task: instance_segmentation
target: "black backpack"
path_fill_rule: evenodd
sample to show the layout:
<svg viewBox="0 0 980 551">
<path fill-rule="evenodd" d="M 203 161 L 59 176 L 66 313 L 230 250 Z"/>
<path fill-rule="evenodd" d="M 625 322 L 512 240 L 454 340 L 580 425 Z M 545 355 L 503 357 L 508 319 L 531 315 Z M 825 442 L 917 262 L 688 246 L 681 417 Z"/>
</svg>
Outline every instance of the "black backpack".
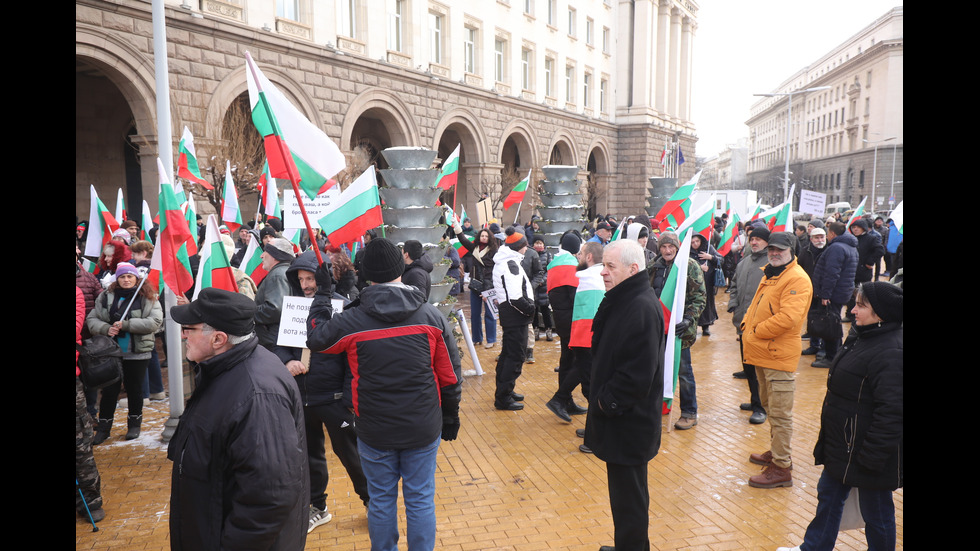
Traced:
<svg viewBox="0 0 980 551">
<path fill-rule="evenodd" d="M 94 390 L 101 389 L 121 380 L 122 376 L 122 358 L 123 354 L 119 346 L 113 338 L 103 335 L 95 335 L 90 339 L 85 340 L 83 346 L 77 346 L 79 354 L 80 379 L 87 390 Z"/>
</svg>

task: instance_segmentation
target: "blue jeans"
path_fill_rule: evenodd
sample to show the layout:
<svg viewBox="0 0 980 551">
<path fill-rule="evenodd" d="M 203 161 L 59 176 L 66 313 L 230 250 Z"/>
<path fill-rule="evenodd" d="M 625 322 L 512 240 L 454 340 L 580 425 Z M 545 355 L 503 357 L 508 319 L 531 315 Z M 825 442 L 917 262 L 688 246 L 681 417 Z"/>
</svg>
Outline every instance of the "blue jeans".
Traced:
<svg viewBox="0 0 980 551">
<path fill-rule="evenodd" d="M 680 357 L 680 361 L 678 375 L 678 383 L 680 398 L 682 417 L 697 418 L 697 413 L 696 387 L 691 360 L 690 348 L 682 348 Z"/>
<path fill-rule="evenodd" d="M 801 551 L 829 551 L 833 549 L 838 536 L 844 504 L 852 488 L 830 476 L 825 469 L 818 482 L 818 503 L 815 517 L 808 526 Z M 892 490 L 880 490 L 860 489 L 860 509 L 866 525 L 866 535 L 869 551 L 893 551 L 896 546 L 896 530 Z"/>
<path fill-rule="evenodd" d="M 470 296 L 471 317 L 470 322 L 472 339 L 475 344 L 483 341 L 483 327 L 485 324 L 486 330 L 486 343 L 495 343 L 496 339 L 496 321 L 489 309 L 485 308 L 482 295 L 471 291 Z M 480 321 L 482 311 L 483 322 Z"/>
<path fill-rule="evenodd" d="M 401 450 L 379 450 L 365 444 L 363 440 L 358 440 L 358 448 L 364 473 L 367 480 L 370 499 L 368 507 L 369 533 L 372 551 L 397 551 L 399 534 L 397 509 L 398 481 L 402 481 L 407 521 L 407 537 L 409 551 L 431 551 L 435 548 L 436 518 L 434 501 L 436 460 L 440 437 L 431 444 L 420 448 Z"/>
</svg>

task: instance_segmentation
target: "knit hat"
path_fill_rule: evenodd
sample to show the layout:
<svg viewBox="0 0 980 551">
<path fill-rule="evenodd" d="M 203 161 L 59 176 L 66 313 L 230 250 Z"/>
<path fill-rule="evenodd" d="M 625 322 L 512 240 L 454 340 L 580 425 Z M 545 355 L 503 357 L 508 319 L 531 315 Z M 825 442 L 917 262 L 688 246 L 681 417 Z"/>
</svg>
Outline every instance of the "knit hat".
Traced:
<svg viewBox="0 0 980 551">
<path fill-rule="evenodd" d="M 903 322 L 904 317 L 903 298 L 903 289 L 887 282 L 867 282 L 861 285 L 861 294 L 868 302 L 875 314 L 884 321 L 893 322 Z"/>
<path fill-rule="evenodd" d="M 581 247 L 582 239 L 580 234 L 575 230 L 567 230 L 562 236 L 560 240 L 560 248 L 573 254 L 577 254 Z"/>
<path fill-rule="evenodd" d="M 402 255 L 397 246 L 391 241 L 385 238 L 378 238 L 372 240 L 365 246 L 361 263 L 361 271 L 365 279 L 374 283 L 385 283 L 393 281 L 402 275 L 405 265 Z"/>
<path fill-rule="evenodd" d="M 127 230 L 120 228 L 113 232 L 112 237 L 115 239 L 119 239 L 123 241 L 128 245 L 131 243 L 132 236 Z"/>
<path fill-rule="evenodd" d="M 527 240 L 523 233 L 512 227 L 507 227 L 505 242 L 513 251 L 518 251 L 522 248 L 528 246 Z"/>
<path fill-rule="evenodd" d="M 295 256 L 292 243 L 284 238 L 274 238 L 267 243 L 263 250 L 279 262 L 287 261 L 291 261 Z"/>
<path fill-rule="evenodd" d="M 277 234 L 274 228 L 270 225 L 266 225 L 261 229 L 260 234 L 260 240 L 267 236 L 275 238 Z"/>
<path fill-rule="evenodd" d="M 170 317 L 176 322 L 182 325 L 191 325 L 199 323 L 204 323 L 218 330 L 234 336 L 245 336 L 253 332 L 256 307 L 255 301 L 247 296 L 217 288 L 209 287 L 201 290 L 196 300 L 184 305 L 173 306 L 170 310 Z"/>
<path fill-rule="evenodd" d="M 749 230 L 748 234 L 749 238 L 755 237 L 763 240 L 769 243 L 770 237 L 770 232 L 767 227 L 755 227 Z"/>
<path fill-rule="evenodd" d="M 422 257 L 423 251 L 422 244 L 417 240 L 409 240 L 404 243 L 402 248 L 404 252 L 408 254 L 410 259 L 413 261 L 415 261 Z"/>
<path fill-rule="evenodd" d="M 128 219 L 130 220 L 125 220 L 120 226 L 121 229 L 127 229 L 130 227 L 134 227 L 138 229 L 139 228 L 139 224 L 134 220 Z"/>
<path fill-rule="evenodd" d="M 117 279 L 121 276 L 127 274 L 134 275 L 138 279 L 141 277 L 136 267 L 132 264 L 128 262 L 120 262 L 116 268 L 115 275 Z"/>
<path fill-rule="evenodd" d="M 667 231 L 659 234 L 658 239 L 658 247 L 662 247 L 665 245 L 673 245 L 675 248 L 680 249 L 680 244 L 679 240 L 677 236 L 674 232 Z"/>
<path fill-rule="evenodd" d="M 824 221 L 818 218 L 815 218 L 807 223 L 815 228 L 825 229 L 824 228 L 826 227 Z"/>
</svg>

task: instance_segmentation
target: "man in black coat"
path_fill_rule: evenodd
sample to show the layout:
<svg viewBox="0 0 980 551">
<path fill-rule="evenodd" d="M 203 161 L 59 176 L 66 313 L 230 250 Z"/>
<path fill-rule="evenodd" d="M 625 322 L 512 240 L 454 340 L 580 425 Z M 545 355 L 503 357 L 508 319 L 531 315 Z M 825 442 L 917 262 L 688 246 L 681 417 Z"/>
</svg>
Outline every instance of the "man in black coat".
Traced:
<svg viewBox="0 0 980 551">
<path fill-rule="evenodd" d="M 660 301 L 650 287 L 645 268 L 645 256 L 639 245 L 632 240 L 617 240 L 606 247 L 603 253 L 603 276 L 606 292 L 593 321 L 593 359 L 588 413 L 585 434 L 585 444 L 600 459 L 606 462 L 610 500 L 615 532 L 615 548 L 602 546 L 600 551 L 649 550 L 649 489 L 647 480 L 648 462 L 658 453 L 661 440 L 661 417 L 664 369 L 665 326 Z"/>
</svg>

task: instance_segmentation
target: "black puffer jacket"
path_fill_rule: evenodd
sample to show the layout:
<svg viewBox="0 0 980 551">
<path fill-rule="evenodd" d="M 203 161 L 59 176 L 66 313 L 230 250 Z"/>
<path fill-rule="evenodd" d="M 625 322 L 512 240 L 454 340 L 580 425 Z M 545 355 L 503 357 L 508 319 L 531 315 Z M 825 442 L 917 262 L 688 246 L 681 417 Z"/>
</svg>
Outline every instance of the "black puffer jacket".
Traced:
<svg viewBox="0 0 980 551">
<path fill-rule="evenodd" d="M 444 418 L 457 420 L 461 391 L 461 365 L 454 338 L 446 320 L 435 307 L 425 302 L 420 290 L 400 283 L 372 284 L 341 313 L 333 313 L 328 296 L 319 294 L 315 297 L 308 320 L 307 343 L 312 352 L 345 355 L 352 377 L 351 388 L 358 438 L 374 448 L 402 450 L 421 447 L 432 443 L 441 434 Z"/>
<path fill-rule="evenodd" d="M 418 260 L 413 261 L 413 263 L 405 266 L 405 269 L 402 275 L 402 282 L 407 285 L 414 286 L 422 290 L 427 301 L 430 294 L 431 288 L 431 273 L 434 267 L 428 256 L 423 254 Z"/>
<path fill-rule="evenodd" d="M 304 418 L 297 385 L 282 363 L 253 338 L 196 366 L 197 387 L 187 406 L 169 446 L 168 457 L 173 463 L 170 523 L 172 548 L 176 550 L 258 549 L 295 550 L 305 547 L 308 526 L 309 484 Z"/>
<path fill-rule="evenodd" d="M 885 322 L 879 325 L 853 327 L 828 372 L 828 387 L 821 414 L 821 427 L 814 453 L 816 464 L 823 464 L 829 474 L 846 485 L 877 490 L 893 490 L 904 485 L 903 328 L 900 322 Z"/>
</svg>

